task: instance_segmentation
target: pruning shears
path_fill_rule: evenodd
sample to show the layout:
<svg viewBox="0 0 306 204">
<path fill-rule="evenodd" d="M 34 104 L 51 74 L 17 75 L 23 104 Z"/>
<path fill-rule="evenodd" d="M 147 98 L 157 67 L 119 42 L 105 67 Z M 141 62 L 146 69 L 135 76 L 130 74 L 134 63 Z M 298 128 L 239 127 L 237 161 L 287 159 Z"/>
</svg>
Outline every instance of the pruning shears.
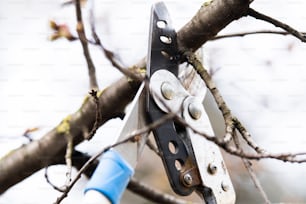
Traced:
<svg viewBox="0 0 306 204">
<path fill-rule="evenodd" d="M 147 58 L 147 76 L 149 80 L 148 84 L 142 83 L 124 119 L 122 128 L 117 137 L 117 141 L 122 141 L 150 124 L 159 122 L 168 114 L 173 113 L 176 117 L 171 117 L 154 127 L 152 131 L 171 186 L 174 192 L 183 196 L 189 195 L 193 192 L 197 192 L 207 204 L 235 203 L 235 192 L 219 148 L 198 133 L 204 133 L 208 135 L 214 135 L 210 122 L 202 103 L 206 92 L 206 87 L 202 86 L 197 90 L 197 94 L 191 93 L 183 86 L 178 76 L 179 66 L 181 59 L 176 40 L 176 33 L 172 26 L 169 14 L 164 3 L 160 2 L 152 6 L 150 25 L 148 53 Z M 106 152 L 102 157 L 98 166 L 85 191 L 89 197 L 98 197 L 98 203 L 108 202 L 114 204 L 119 203 L 121 196 L 134 172 L 136 166 L 147 140 L 146 136 L 140 136 L 135 143 L 124 143 Z"/>
</svg>

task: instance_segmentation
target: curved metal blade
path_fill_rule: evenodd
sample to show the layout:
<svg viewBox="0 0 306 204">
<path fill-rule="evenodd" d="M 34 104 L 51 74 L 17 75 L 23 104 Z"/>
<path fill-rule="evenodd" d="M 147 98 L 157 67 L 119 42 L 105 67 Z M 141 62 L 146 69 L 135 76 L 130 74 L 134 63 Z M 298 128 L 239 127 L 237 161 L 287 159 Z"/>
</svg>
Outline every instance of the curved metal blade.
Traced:
<svg viewBox="0 0 306 204">
<path fill-rule="evenodd" d="M 144 86 L 144 82 L 143 82 L 130 106 L 130 110 L 125 116 L 123 121 L 123 125 L 117 140 L 117 142 L 124 140 L 136 131 L 144 127 L 145 127 L 146 123 L 144 107 L 144 93 L 145 91 Z M 129 142 L 119 146 L 115 147 L 115 150 L 120 153 L 120 154 L 131 166 L 131 167 L 135 168 L 138 162 L 140 155 L 142 152 L 145 145 L 146 141 L 147 138 L 142 136 L 139 141 L 135 142 Z"/>
</svg>

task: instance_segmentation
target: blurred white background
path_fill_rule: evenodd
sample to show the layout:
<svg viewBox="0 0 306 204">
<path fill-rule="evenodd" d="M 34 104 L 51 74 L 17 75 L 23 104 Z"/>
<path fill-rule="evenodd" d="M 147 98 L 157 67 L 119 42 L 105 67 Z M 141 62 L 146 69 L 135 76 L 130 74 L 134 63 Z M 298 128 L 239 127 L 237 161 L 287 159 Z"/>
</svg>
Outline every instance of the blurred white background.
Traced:
<svg viewBox="0 0 306 204">
<path fill-rule="evenodd" d="M 0 6 L 0 156 L 28 142 L 21 134 L 30 127 L 40 127 L 39 131 L 33 134 L 34 139 L 38 139 L 55 126 L 67 115 L 76 111 L 80 106 L 84 97 L 88 92 L 88 81 L 87 68 L 80 43 L 76 41 L 72 42 L 62 39 L 52 42 L 47 38 L 53 33 L 49 26 L 49 21 L 54 20 L 58 23 L 67 24 L 75 35 L 76 18 L 74 6 L 61 7 L 62 1 L 35 0 L 37 1 L 1 0 Z M 304 121 L 306 114 L 306 63 L 303 56 L 306 50 L 305 44 L 291 36 L 269 35 L 253 35 L 240 38 L 233 38 L 209 42 L 204 47 L 204 52 L 208 59 L 206 63 L 210 69 L 215 71 L 213 77 L 226 101 L 236 116 L 243 121 L 257 142 L 265 149 L 275 152 L 296 152 L 306 150 L 306 125 Z M 99 36 L 106 47 L 118 54 L 126 65 L 133 65 L 146 55 L 149 23 L 150 7 L 154 1 L 125 0 L 117 1 L 101 0 L 95 2 L 96 25 Z M 306 164 L 290 164 L 276 161 L 266 160 L 256 164 L 256 171 L 269 197 L 274 202 L 306 202 L 306 195 L 304 185 L 306 177 Z M 44 179 L 42 170 L 9 190 L 0 197 L 0 203 L 53 203 L 59 193 L 53 190 Z M 301 31 L 306 31 L 306 2 L 302 0 L 255 0 L 251 7 L 280 20 Z M 228 166 L 233 169 L 231 173 L 237 191 L 238 203 L 258 203 L 262 201 L 242 167 L 236 168 L 230 162 Z M 199 0 L 185 1 L 165 0 L 176 30 L 180 29 L 196 12 L 203 2 Z M 90 50 L 96 66 L 99 85 L 101 90 L 122 76 L 111 66 L 97 47 L 90 46 Z M 112 142 L 111 135 L 116 134 L 121 120 L 114 120 L 100 129 L 93 140 L 77 147 L 92 154 L 105 145 Z M 221 34 L 265 29 L 278 30 L 274 26 L 249 17 L 245 17 L 229 25 Z M 66 167 L 62 166 L 50 167 L 50 179 L 59 185 L 64 184 Z M 76 203 L 83 197 L 82 190 L 86 182 L 83 177 L 71 194 L 63 203 Z M 211 105 L 211 101 L 207 100 L 207 107 L 217 134 L 221 134 L 220 121 Z M 85 23 L 88 23 L 88 4 L 83 11 Z M 239 160 L 229 156 L 229 160 L 236 164 Z M 91 36 L 89 31 L 87 37 Z"/>
</svg>

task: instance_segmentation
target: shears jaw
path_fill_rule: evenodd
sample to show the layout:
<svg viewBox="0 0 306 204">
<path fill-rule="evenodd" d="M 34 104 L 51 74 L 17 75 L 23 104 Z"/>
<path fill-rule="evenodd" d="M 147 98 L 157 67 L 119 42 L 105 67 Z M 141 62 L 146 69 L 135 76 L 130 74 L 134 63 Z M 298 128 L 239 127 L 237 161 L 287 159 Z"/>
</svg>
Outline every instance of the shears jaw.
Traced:
<svg viewBox="0 0 306 204">
<path fill-rule="evenodd" d="M 177 44 L 176 33 L 172 27 L 170 17 L 164 3 L 160 2 L 152 6 L 151 17 L 147 63 L 147 75 L 150 80 L 149 88 L 151 92 L 146 94 L 146 109 L 149 122 L 153 122 L 159 119 L 169 112 L 174 113 L 191 126 L 186 127 L 182 125 L 177 121 L 168 121 L 153 130 L 155 139 L 160 152 L 162 152 L 161 157 L 172 188 L 178 195 L 189 195 L 195 190 L 202 196 L 207 204 L 226 203 L 231 204 L 235 202 L 235 193 L 221 154 L 219 148 L 214 144 L 195 132 L 195 130 L 204 134 L 213 136 L 214 134 L 208 117 L 202 104 L 204 94 L 192 96 L 182 85 L 178 78 L 178 67 L 180 60 L 180 55 Z M 209 168 L 213 163 L 218 171 L 210 173 Z M 199 91 L 206 93 L 206 86 L 200 85 L 201 89 Z"/>
<path fill-rule="evenodd" d="M 183 86 L 178 77 L 179 53 L 176 40 L 176 32 L 171 26 L 171 21 L 167 10 L 164 4 L 160 2 L 154 5 L 152 9 L 150 29 L 149 47 L 147 61 L 147 75 L 149 79 L 148 91 L 143 81 L 132 103 L 129 111 L 124 120 L 124 125 L 120 135 L 120 140 L 122 140 L 136 131 L 145 127 L 148 123 L 157 121 L 168 113 L 175 113 L 177 118 L 184 120 L 188 124 L 188 128 L 178 122 L 178 120 L 169 120 L 157 127 L 153 129 L 153 134 L 161 156 L 171 186 L 175 193 L 185 196 L 190 194 L 195 191 L 202 196 L 207 204 L 219 204 L 224 203 L 233 204 L 235 201 L 235 193 L 229 176 L 219 149 L 214 143 L 208 141 L 201 135 L 194 132 L 200 132 L 212 136 L 214 135 L 209 119 L 202 104 L 203 100 L 203 95 L 194 96 Z M 129 143 L 115 148 L 128 162 L 134 168 L 135 168 L 148 138 L 142 134 L 136 143 Z M 203 88 L 197 90 L 205 93 L 207 87 L 199 86 Z"/>
<path fill-rule="evenodd" d="M 149 84 L 151 94 L 159 109 L 167 113 L 176 113 L 177 117 L 181 118 L 189 126 L 175 126 L 175 130 L 177 134 L 175 139 L 169 139 L 170 143 L 177 143 L 180 141 L 185 145 L 182 147 L 177 147 L 177 152 L 182 151 L 188 154 L 181 157 L 178 155 L 173 155 L 166 151 L 165 156 L 170 157 L 175 157 L 175 159 L 181 161 L 182 167 L 177 170 L 178 177 L 174 177 L 173 169 L 169 170 L 171 174 L 169 177 L 170 180 L 179 180 L 181 185 L 175 186 L 176 190 L 183 186 L 196 191 L 206 199 L 211 201 L 215 199 L 215 202 L 206 202 L 209 203 L 235 203 L 235 193 L 227 170 L 220 151 L 218 147 L 213 143 L 204 138 L 200 133 L 207 135 L 214 138 L 214 133 L 208 116 L 203 106 L 201 96 L 192 96 L 181 84 L 177 77 L 167 70 L 158 70 L 152 76 Z M 167 88 L 172 90 L 171 98 L 167 97 L 163 92 L 163 86 L 166 82 L 171 88 Z M 166 165 L 171 165 L 171 161 L 165 160 Z M 166 137 L 165 133 L 159 137 Z M 159 135 L 155 136 L 157 140 Z M 174 191 L 180 194 L 180 191 Z M 168 139 L 161 138 L 165 141 Z"/>
<path fill-rule="evenodd" d="M 145 114 L 146 116 L 145 109 L 145 82 L 143 82 L 140 87 L 135 97 L 130 106 L 130 108 L 124 119 L 122 128 L 119 133 L 118 141 L 122 141 L 134 135 L 135 141 L 126 143 L 124 145 L 120 145 L 116 147 L 116 151 L 119 152 L 132 167 L 135 168 L 139 160 L 143 150 L 146 143 L 147 138 L 145 134 L 138 131 L 147 126 L 146 120 Z"/>
<path fill-rule="evenodd" d="M 165 69 L 170 71 L 177 76 L 178 72 L 179 56 L 177 42 L 177 38 L 175 30 L 173 29 L 169 14 L 164 2 L 160 2 L 153 5 L 151 11 L 151 17 L 150 22 L 148 51 L 147 60 L 147 74 L 149 77 L 156 71 L 160 69 Z"/>
</svg>

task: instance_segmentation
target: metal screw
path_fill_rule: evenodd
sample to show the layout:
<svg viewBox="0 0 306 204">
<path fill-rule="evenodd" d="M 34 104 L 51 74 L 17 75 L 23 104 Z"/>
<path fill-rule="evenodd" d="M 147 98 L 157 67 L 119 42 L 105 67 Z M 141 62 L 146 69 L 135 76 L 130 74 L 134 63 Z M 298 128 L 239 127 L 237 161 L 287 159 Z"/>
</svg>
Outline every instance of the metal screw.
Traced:
<svg viewBox="0 0 306 204">
<path fill-rule="evenodd" d="M 229 190 L 230 186 L 225 182 L 223 181 L 221 185 L 221 186 L 223 190 L 224 192 L 225 190 L 225 192 Z"/>
<path fill-rule="evenodd" d="M 192 176 L 191 175 L 187 173 L 187 175 L 186 173 L 183 177 L 184 183 L 188 186 L 190 186 L 192 184 L 193 180 Z"/>
<path fill-rule="evenodd" d="M 210 174 L 215 174 L 217 171 L 217 167 L 214 163 L 210 163 L 208 167 L 208 170 Z"/>
<path fill-rule="evenodd" d="M 201 116 L 202 112 L 201 108 L 199 104 L 194 102 L 195 103 L 190 103 L 188 107 L 189 114 L 190 114 L 193 119 L 198 120 Z"/>
<path fill-rule="evenodd" d="M 168 100 L 174 99 L 173 98 L 175 94 L 174 90 L 172 86 L 169 82 L 165 82 L 163 83 L 162 83 L 161 87 L 161 91 L 164 98 Z"/>
</svg>

